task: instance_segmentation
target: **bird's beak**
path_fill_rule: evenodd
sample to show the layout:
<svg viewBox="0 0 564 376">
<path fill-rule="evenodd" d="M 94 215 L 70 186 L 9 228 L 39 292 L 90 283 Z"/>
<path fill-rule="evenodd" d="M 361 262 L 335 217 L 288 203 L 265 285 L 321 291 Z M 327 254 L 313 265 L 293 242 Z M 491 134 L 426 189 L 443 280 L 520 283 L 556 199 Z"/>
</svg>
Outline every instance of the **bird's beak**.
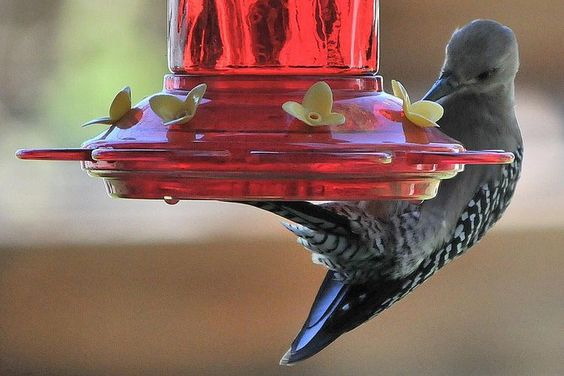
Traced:
<svg viewBox="0 0 564 376">
<path fill-rule="evenodd" d="M 445 77 L 439 79 L 435 82 L 431 88 L 425 95 L 422 99 L 432 101 L 436 101 L 457 91 L 460 85 L 454 80 L 450 77 Z"/>
</svg>

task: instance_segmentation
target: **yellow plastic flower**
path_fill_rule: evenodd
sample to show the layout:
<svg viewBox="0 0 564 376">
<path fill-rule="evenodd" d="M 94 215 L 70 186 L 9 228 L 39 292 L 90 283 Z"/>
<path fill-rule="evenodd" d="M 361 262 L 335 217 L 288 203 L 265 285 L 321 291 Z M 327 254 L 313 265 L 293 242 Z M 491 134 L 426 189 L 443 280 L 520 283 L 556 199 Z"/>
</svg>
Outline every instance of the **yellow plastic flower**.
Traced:
<svg viewBox="0 0 564 376">
<path fill-rule="evenodd" d="M 132 110 L 131 91 L 130 87 L 126 87 L 117 94 L 112 103 L 110 107 L 109 113 L 109 117 L 102 117 L 95 119 L 83 124 L 83 127 L 87 127 L 96 124 L 114 125 L 120 121 L 123 118 Z"/>
<path fill-rule="evenodd" d="M 424 100 L 416 102 L 412 104 L 405 88 L 399 81 L 392 80 L 393 95 L 403 100 L 403 110 L 406 117 L 413 123 L 420 127 L 426 128 L 431 127 L 440 127 L 436 122 L 442 118 L 444 114 L 444 110 L 442 106 L 435 102 Z"/>
<path fill-rule="evenodd" d="M 339 113 L 332 112 L 333 102 L 333 94 L 330 87 L 326 82 L 320 81 L 311 86 L 305 95 L 302 104 L 296 102 L 290 101 L 283 104 L 283 108 L 285 112 L 311 126 L 337 125 L 341 125 L 345 123 L 345 116 Z"/>
<path fill-rule="evenodd" d="M 178 124 L 184 124 L 190 121 L 196 114 L 197 109 L 207 89 L 207 84 L 200 84 L 190 91 L 185 100 L 182 100 L 173 95 L 167 94 L 162 94 L 156 95 L 150 98 L 150 105 L 152 109 L 163 121 L 165 126 L 170 126 Z"/>
</svg>

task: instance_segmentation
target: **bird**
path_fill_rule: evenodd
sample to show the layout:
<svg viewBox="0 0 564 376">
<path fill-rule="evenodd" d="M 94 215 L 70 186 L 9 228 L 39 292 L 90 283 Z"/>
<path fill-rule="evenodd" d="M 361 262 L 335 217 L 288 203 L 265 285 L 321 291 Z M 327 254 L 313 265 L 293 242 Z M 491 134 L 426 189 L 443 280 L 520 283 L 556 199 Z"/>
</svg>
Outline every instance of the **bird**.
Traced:
<svg viewBox="0 0 564 376">
<path fill-rule="evenodd" d="M 290 221 L 283 224 L 312 255 L 313 261 L 326 267 L 328 271 L 302 329 L 281 361 L 280 365 L 291 365 L 315 355 L 342 335 L 384 311 L 420 285 L 441 268 L 476 244 L 502 215 L 510 202 L 520 175 L 523 153 L 523 143 L 514 109 L 514 81 L 519 68 L 518 42 L 511 28 L 492 20 L 478 19 L 456 30 L 446 46 L 446 56 L 439 77 L 423 99 L 437 102 L 444 107 L 445 115 L 439 122 L 442 132 L 473 150 L 504 150 L 514 152 L 515 160 L 508 165 L 480 165 L 468 166 L 454 178 L 442 182 L 435 198 L 419 203 L 399 201 L 351 201 L 317 204 L 305 201 L 249 201 L 245 203 L 276 214 Z"/>
</svg>

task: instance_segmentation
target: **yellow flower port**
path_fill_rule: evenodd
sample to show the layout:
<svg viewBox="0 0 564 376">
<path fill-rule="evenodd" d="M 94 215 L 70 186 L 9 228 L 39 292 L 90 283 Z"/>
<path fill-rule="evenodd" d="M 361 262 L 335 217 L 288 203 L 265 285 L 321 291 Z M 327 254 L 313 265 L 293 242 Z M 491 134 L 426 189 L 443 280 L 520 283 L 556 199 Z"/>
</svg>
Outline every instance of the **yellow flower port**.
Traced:
<svg viewBox="0 0 564 376">
<path fill-rule="evenodd" d="M 418 101 L 412 104 L 406 89 L 401 83 L 395 80 L 392 80 L 392 86 L 394 95 L 403 101 L 403 110 L 405 115 L 411 122 L 420 127 L 424 128 L 435 127 L 440 127 L 436 122 L 442 118 L 444 114 L 444 110 L 442 106 L 435 102 L 424 100 Z"/>
<path fill-rule="evenodd" d="M 161 94 L 151 97 L 149 101 L 151 108 L 163 121 L 165 126 L 170 126 L 180 124 L 185 124 L 192 120 L 196 114 L 199 105 L 207 89 L 207 84 L 200 84 L 192 89 L 188 94 L 184 101 L 173 95 L 167 94 Z"/>
<path fill-rule="evenodd" d="M 302 104 L 292 101 L 287 102 L 282 105 L 285 112 L 310 126 L 325 126 L 340 125 L 344 124 L 346 120 L 343 114 L 332 112 L 333 102 L 333 94 L 331 88 L 326 82 L 320 81 L 310 87 L 304 96 Z"/>
<path fill-rule="evenodd" d="M 86 127 L 97 124 L 111 125 L 115 125 L 129 113 L 132 109 L 131 91 L 130 87 L 124 87 L 115 97 L 111 104 L 108 117 L 102 117 L 95 119 L 83 124 L 83 127 Z"/>
</svg>

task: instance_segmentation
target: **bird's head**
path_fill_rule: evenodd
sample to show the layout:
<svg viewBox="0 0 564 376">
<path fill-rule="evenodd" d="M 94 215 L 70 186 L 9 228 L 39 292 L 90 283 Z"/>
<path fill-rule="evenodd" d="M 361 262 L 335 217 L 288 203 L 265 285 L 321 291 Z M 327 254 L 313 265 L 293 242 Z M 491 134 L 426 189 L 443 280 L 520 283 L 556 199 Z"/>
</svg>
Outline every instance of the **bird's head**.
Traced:
<svg viewBox="0 0 564 376">
<path fill-rule="evenodd" d="M 455 31 L 446 48 L 446 58 L 439 78 L 423 99 L 435 101 L 456 93 L 488 93 L 504 87 L 511 87 L 519 67 L 518 46 L 514 33 L 511 29 L 495 21 L 489 20 L 476 20 Z"/>
</svg>

